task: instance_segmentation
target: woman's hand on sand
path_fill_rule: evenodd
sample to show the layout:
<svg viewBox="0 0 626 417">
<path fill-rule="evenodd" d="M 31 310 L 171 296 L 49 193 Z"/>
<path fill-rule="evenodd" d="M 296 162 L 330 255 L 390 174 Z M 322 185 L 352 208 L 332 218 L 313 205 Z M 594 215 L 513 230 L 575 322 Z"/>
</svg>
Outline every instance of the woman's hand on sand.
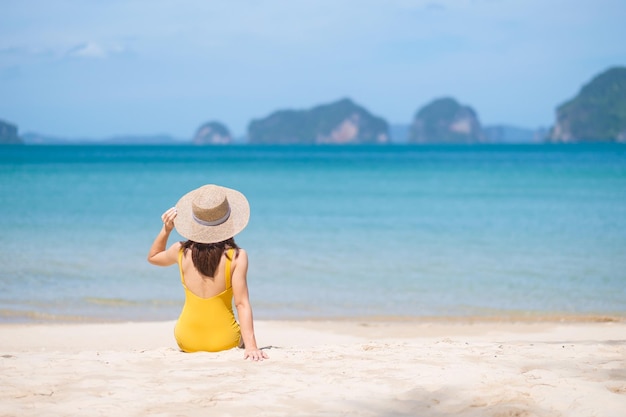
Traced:
<svg viewBox="0 0 626 417">
<path fill-rule="evenodd" d="M 244 355 L 244 360 L 249 358 L 250 360 L 255 361 L 262 361 L 265 359 L 269 359 L 269 356 L 264 352 L 260 349 L 246 349 Z"/>
<path fill-rule="evenodd" d="M 163 213 L 161 217 L 165 229 L 168 233 L 171 232 L 174 227 L 174 219 L 175 219 L 177 215 L 177 211 L 175 207 L 172 207 Z"/>
</svg>

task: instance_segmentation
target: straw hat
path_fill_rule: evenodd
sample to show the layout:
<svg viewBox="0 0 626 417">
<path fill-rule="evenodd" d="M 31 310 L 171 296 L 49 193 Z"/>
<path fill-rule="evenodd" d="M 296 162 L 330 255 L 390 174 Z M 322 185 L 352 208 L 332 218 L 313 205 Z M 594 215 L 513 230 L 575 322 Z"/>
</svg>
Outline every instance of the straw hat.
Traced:
<svg viewBox="0 0 626 417">
<path fill-rule="evenodd" d="M 179 234 L 187 239 L 200 243 L 214 243 L 223 241 L 234 236 L 245 228 L 248 222 L 250 213 L 249 203 L 243 194 L 233 189 L 210 184 L 196 189 L 184 195 L 176 204 L 177 215 L 174 221 L 175 228 Z"/>
</svg>

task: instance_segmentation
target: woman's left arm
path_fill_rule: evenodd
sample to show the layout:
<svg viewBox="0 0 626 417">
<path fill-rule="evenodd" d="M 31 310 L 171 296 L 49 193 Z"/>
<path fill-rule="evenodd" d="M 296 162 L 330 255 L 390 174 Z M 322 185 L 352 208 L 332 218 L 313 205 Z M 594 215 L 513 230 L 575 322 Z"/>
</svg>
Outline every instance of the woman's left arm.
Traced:
<svg viewBox="0 0 626 417">
<path fill-rule="evenodd" d="M 232 268 L 232 285 L 235 304 L 239 318 L 242 337 L 245 349 L 244 359 L 250 358 L 251 360 L 258 361 L 269 358 L 269 356 L 257 346 L 254 330 L 252 309 L 250 303 L 247 282 L 248 258 L 245 250 L 240 249 Z"/>
</svg>

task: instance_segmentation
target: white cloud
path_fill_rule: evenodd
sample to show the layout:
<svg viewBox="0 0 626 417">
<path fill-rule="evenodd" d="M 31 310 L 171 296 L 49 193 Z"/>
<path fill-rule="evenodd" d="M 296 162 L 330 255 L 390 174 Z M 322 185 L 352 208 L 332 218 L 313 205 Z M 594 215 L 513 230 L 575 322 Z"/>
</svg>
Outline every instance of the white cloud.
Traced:
<svg viewBox="0 0 626 417">
<path fill-rule="evenodd" d="M 72 56 L 88 58 L 95 58 L 99 59 L 106 58 L 108 55 L 106 51 L 103 47 L 96 43 L 92 42 L 86 42 L 78 45 L 70 49 L 67 53 L 68 56 Z"/>
</svg>

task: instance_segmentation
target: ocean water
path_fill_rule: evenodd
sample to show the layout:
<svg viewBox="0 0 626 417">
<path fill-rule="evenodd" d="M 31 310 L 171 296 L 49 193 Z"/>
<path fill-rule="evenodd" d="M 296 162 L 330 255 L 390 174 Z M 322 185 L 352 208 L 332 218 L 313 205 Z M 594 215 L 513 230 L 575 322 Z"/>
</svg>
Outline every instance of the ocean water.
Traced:
<svg viewBox="0 0 626 417">
<path fill-rule="evenodd" d="M 256 319 L 532 315 L 626 315 L 626 145 L 496 145 L 488 146 L 375 146 L 333 147 L 237 146 L 215 147 L 171 146 L 2 146 L 0 154 L 0 322 L 96 320 L 173 320 L 178 316 L 184 297 L 176 267 L 160 268 L 146 263 L 147 251 L 161 226 L 160 215 L 186 192 L 209 182 L 235 188 L 246 194 L 252 207 L 249 227 L 237 236 L 237 242 L 250 253 L 249 287 Z M 170 241 L 182 239 L 174 233 Z"/>
</svg>

